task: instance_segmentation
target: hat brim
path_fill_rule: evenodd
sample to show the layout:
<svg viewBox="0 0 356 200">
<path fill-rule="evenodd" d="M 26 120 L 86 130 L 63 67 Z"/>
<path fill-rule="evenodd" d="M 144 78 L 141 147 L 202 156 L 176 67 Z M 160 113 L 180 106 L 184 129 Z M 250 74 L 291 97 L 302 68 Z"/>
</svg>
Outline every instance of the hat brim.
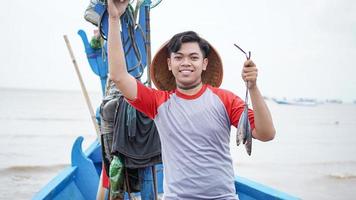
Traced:
<svg viewBox="0 0 356 200">
<path fill-rule="evenodd" d="M 169 70 L 167 60 L 170 57 L 168 53 L 168 47 L 167 49 L 168 42 L 166 42 L 158 51 L 155 55 L 152 61 L 150 68 L 150 73 L 151 79 L 157 89 L 166 91 L 170 91 L 176 89 L 176 82 L 173 73 Z M 214 47 L 209 44 L 210 50 L 208 57 L 208 64 L 206 70 L 202 72 L 202 81 L 204 84 L 208 84 L 214 87 L 218 87 L 221 85 L 223 77 L 223 68 L 222 61 L 218 53 Z"/>
</svg>

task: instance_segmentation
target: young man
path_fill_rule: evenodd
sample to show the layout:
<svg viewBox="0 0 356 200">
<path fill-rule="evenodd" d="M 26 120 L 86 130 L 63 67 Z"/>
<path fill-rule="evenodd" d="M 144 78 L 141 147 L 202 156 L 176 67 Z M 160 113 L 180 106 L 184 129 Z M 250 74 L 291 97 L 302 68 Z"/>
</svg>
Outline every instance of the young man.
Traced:
<svg viewBox="0 0 356 200">
<path fill-rule="evenodd" d="M 154 120 L 159 131 L 162 148 L 162 158 L 164 166 L 164 199 L 236 199 L 234 183 L 234 175 L 229 146 L 230 129 L 231 125 L 237 126 L 239 118 L 244 108 L 244 102 L 231 92 L 218 88 L 222 81 L 222 66 L 220 58 L 214 48 L 192 31 L 180 33 L 176 35 L 158 51 L 152 62 L 151 75 L 153 81 L 159 90 L 146 87 L 127 72 L 119 28 L 119 20 L 127 6 L 129 0 L 108 0 L 109 22 L 108 51 L 110 77 L 128 101 L 136 108 Z M 251 123 L 253 138 L 263 141 L 274 139 L 275 131 L 270 113 L 256 84 L 257 74 L 257 67 L 250 59 L 244 63 L 242 75 L 243 79 L 249 82 L 248 86 L 254 111 L 249 110 L 249 118 Z"/>
</svg>

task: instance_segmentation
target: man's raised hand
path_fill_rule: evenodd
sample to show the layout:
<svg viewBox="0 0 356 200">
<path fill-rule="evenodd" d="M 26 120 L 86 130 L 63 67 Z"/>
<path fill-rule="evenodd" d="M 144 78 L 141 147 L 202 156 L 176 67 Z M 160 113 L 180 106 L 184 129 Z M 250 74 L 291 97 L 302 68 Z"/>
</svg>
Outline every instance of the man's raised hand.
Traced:
<svg viewBox="0 0 356 200">
<path fill-rule="evenodd" d="M 120 18 L 121 16 L 125 11 L 128 5 L 129 1 L 130 0 L 108 0 L 108 8 L 107 8 L 110 18 L 115 18 L 113 19 Z"/>
</svg>

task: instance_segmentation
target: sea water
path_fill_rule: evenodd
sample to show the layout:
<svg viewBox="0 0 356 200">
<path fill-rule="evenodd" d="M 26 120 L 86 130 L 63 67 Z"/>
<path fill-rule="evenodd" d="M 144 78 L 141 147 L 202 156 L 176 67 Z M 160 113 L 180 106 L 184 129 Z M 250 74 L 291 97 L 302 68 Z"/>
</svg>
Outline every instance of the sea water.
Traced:
<svg viewBox="0 0 356 200">
<path fill-rule="evenodd" d="M 252 155 L 248 156 L 243 146 L 235 146 L 236 129 L 232 127 L 231 136 L 231 150 L 236 175 L 241 176 L 304 199 L 353 199 L 356 194 L 354 188 L 356 181 L 356 104 L 323 104 L 311 107 L 279 105 L 267 100 L 277 132 L 275 140 L 268 142 L 253 141 L 252 150 Z M 7 89 L 0 89 L 0 199 L 29 199 L 65 167 L 70 165 L 70 151 L 76 137 L 81 136 L 85 138 L 83 148 L 86 149 L 96 138 L 96 134 L 90 118 L 90 114 L 80 91 L 50 91 Z M 100 104 L 101 98 L 99 93 L 91 93 L 91 98 L 94 109 Z"/>
</svg>

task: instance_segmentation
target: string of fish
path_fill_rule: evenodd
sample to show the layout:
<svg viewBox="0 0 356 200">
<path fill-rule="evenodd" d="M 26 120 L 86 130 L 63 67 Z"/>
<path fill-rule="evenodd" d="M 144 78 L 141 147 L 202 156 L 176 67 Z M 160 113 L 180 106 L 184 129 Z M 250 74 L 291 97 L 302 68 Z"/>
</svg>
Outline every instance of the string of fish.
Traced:
<svg viewBox="0 0 356 200">
<path fill-rule="evenodd" d="M 244 82 L 246 83 L 245 104 L 243 112 L 240 117 L 237 128 L 236 141 L 238 147 L 242 141 L 243 145 L 244 144 L 248 155 L 251 155 L 252 149 L 252 132 L 250 124 L 248 117 L 248 95 L 249 97 L 248 90 L 249 83 L 248 81 Z M 234 44 L 234 46 L 238 48 L 239 50 L 245 54 L 247 60 L 251 59 L 251 53 L 250 51 L 247 53 L 238 46 L 239 45 Z"/>
</svg>

